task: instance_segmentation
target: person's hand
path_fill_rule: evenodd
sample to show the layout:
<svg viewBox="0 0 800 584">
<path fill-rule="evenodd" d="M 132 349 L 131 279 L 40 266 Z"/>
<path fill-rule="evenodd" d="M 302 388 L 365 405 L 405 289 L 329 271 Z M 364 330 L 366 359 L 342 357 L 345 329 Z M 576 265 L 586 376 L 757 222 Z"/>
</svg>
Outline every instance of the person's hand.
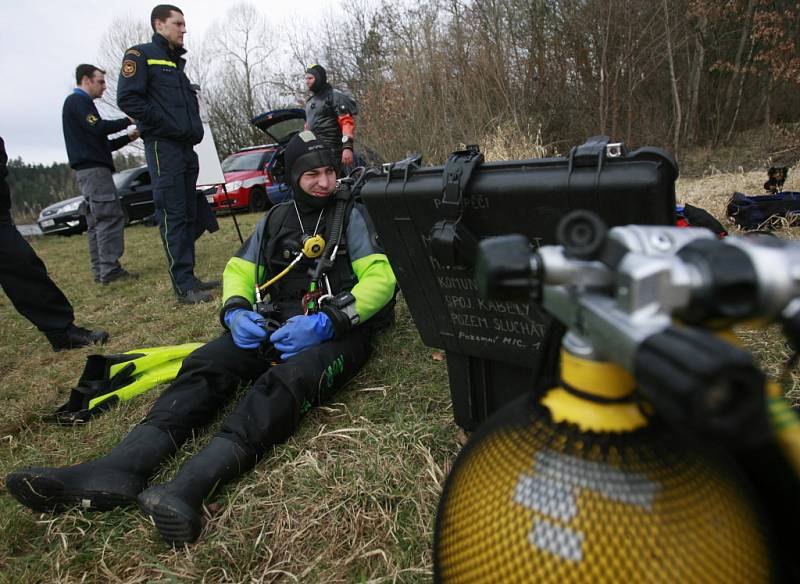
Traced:
<svg viewBox="0 0 800 584">
<path fill-rule="evenodd" d="M 128 131 L 128 136 L 131 142 L 139 138 L 140 134 L 138 127 L 136 127 L 131 130 Z"/>
<path fill-rule="evenodd" d="M 126 116 L 129 120 L 131 125 L 132 124 L 136 124 L 136 121 L 131 117 L 130 116 Z"/>
<path fill-rule="evenodd" d="M 261 315 L 253 311 L 242 308 L 236 308 L 225 313 L 224 320 L 231 332 L 235 345 L 243 349 L 257 349 L 267 336 L 267 331 L 260 323 L 264 320 Z"/>
<path fill-rule="evenodd" d="M 280 328 L 270 336 L 270 340 L 275 348 L 281 352 L 281 358 L 287 360 L 302 351 L 319 344 L 332 338 L 334 334 L 333 324 L 328 316 L 323 313 L 309 315 L 303 315 L 292 317 Z"/>
<path fill-rule="evenodd" d="M 342 150 L 342 156 L 341 161 L 343 166 L 345 167 L 352 166 L 354 158 L 352 149 L 346 148 Z"/>
</svg>

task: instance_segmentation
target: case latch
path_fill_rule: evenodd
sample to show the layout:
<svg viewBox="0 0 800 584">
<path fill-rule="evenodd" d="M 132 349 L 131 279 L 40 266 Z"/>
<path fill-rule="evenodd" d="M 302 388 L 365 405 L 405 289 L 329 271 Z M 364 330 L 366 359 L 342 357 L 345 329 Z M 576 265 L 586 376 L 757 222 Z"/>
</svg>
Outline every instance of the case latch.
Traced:
<svg viewBox="0 0 800 584">
<path fill-rule="evenodd" d="M 431 251 L 436 259 L 445 265 L 473 265 L 478 240 L 461 221 L 463 213 L 463 198 L 467 191 L 467 186 L 476 167 L 483 162 L 484 158 L 477 145 L 468 145 L 465 150 L 455 152 L 448 158 L 443 171 L 443 190 L 442 197 L 438 202 L 437 213 L 442 219 L 436 222 L 431 230 Z"/>
</svg>

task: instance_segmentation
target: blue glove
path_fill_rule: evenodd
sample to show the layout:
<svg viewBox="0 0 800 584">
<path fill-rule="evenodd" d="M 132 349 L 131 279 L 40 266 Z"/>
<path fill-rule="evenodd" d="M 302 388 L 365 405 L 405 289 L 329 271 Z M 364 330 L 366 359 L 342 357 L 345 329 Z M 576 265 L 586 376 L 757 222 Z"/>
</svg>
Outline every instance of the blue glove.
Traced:
<svg viewBox="0 0 800 584">
<path fill-rule="evenodd" d="M 324 313 L 309 315 L 303 315 L 292 317 L 280 328 L 270 336 L 270 340 L 275 348 L 282 353 L 281 358 L 286 360 L 304 350 L 328 340 L 334 336 L 334 329 L 330 318 Z"/>
<path fill-rule="evenodd" d="M 224 319 L 225 323 L 231 331 L 235 345 L 244 349 L 257 349 L 267 336 L 267 332 L 263 325 L 264 320 L 261 315 L 253 311 L 240 308 L 236 308 L 225 313 Z"/>
</svg>

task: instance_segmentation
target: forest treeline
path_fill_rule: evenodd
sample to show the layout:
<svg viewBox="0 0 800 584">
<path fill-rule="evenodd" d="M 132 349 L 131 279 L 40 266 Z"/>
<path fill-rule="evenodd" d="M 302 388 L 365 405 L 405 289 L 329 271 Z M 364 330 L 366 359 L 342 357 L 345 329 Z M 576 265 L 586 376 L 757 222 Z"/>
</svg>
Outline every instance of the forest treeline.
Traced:
<svg viewBox="0 0 800 584">
<path fill-rule="evenodd" d="M 800 121 L 800 2 L 783 0 L 443 0 L 402 8 L 390 1 L 370 10 L 355 3 L 343 5 L 344 15 L 328 24 L 324 53 L 319 57 L 360 100 L 362 128 L 379 150 L 393 157 L 415 149 L 439 161 L 460 142 L 487 141 L 498 131 L 534 139 L 549 152 L 563 152 L 591 135 L 606 134 L 634 146 L 646 144 L 665 147 L 677 154 L 686 146 L 725 144 L 739 131 L 762 125 Z"/>
<path fill-rule="evenodd" d="M 435 0 L 425 3 L 372 0 L 349 0 L 314 25 L 299 21 L 285 27 L 271 21 L 268 9 L 245 3 L 235 5 L 200 39 L 193 38 L 187 57 L 189 76 L 201 85 L 220 158 L 242 147 L 264 142 L 266 138 L 249 120 L 266 110 L 302 104 L 306 96 L 302 73 L 308 63 L 324 64 L 334 85 L 351 93 L 358 100 L 357 137 L 388 161 L 419 151 L 427 163 L 440 163 L 461 144 L 499 145 L 498 151 L 517 156 L 564 154 L 591 135 L 606 134 L 633 147 L 648 145 L 666 148 L 678 157 L 692 147 L 715 149 L 731 144 L 743 130 L 800 123 L 800 2 L 785 0 Z M 149 22 L 127 18 L 116 21 L 102 41 L 100 65 L 109 71 L 105 103 L 112 109 L 115 99 L 116 72 L 126 47 L 150 39 Z M 790 138 L 791 146 L 800 157 L 800 138 Z M 60 187 L 49 184 L 48 196 L 54 196 Z M 186 6 L 186 18 L 191 28 L 191 6 Z M 51 168 L 47 176 L 66 176 Z"/>
<path fill-rule="evenodd" d="M 28 221 L 34 219 L 40 209 L 54 202 L 79 195 L 73 172 L 67 163 L 54 163 L 49 165 L 25 163 L 20 157 L 8 160 L 9 182 L 13 204 L 12 211 L 16 218 Z M 117 170 L 123 170 L 143 164 L 142 158 L 133 153 L 115 153 L 114 158 L 115 165 Z"/>
<path fill-rule="evenodd" d="M 333 85 L 350 92 L 359 102 L 358 136 L 386 159 L 397 159 L 412 151 L 423 153 L 427 162 L 441 162 L 458 144 L 509 141 L 531 145 L 531 154 L 563 153 L 592 135 L 605 134 L 634 146 L 647 144 L 667 148 L 679 157 L 684 147 L 728 145 L 737 133 L 760 126 L 800 122 L 800 2 L 785 0 L 434 0 L 424 3 L 392 0 L 347 0 L 314 25 L 300 21 L 281 26 L 271 20 L 268 9 L 242 2 L 229 10 L 188 53 L 189 73 L 202 87 L 220 156 L 263 141 L 266 137 L 248 121 L 268 109 L 301 105 L 306 98 L 303 71 L 310 62 L 325 65 Z M 116 71 L 125 48 L 150 37 L 146 23 L 118 22 L 104 41 L 107 69 Z"/>
</svg>

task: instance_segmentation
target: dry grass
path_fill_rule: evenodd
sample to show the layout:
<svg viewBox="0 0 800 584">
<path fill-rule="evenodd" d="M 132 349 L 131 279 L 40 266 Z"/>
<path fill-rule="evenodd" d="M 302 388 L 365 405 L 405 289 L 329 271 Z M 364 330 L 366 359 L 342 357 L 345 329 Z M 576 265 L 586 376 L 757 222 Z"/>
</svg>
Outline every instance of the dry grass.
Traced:
<svg viewBox="0 0 800 584">
<path fill-rule="evenodd" d="M 481 142 L 480 146 L 486 160 L 490 161 L 513 160 L 522 160 L 530 158 L 539 158 L 556 155 L 552 145 L 543 144 L 540 127 L 535 131 L 523 132 L 509 124 L 492 126 L 492 131 L 487 134 Z"/>
<path fill-rule="evenodd" d="M 0 582 L 26 583 L 43 582 L 423 582 L 431 580 L 431 543 L 434 514 L 442 483 L 459 447 L 459 433 L 452 421 L 445 363 L 431 358 L 432 351 L 423 346 L 404 303 L 399 303 L 397 324 L 383 337 L 369 366 L 329 405 L 311 412 L 293 438 L 269 452 L 252 472 L 210 499 L 206 525 L 199 544 L 179 551 L 166 548 L 148 520 L 133 509 L 96 514 L 75 510 L 56 516 L 35 514 L 20 508 L 4 490 L 0 492 Z M 47 425 L 40 418 L 62 403 L 80 371 L 89 349 L 53 355 L 42 337 L 0 295 L 0 401 L 0 476 L 23 465 L 70 465 L 104 453 L 145 415 L 158 390 L 121 405 L 82 427 L 64 428 Z M 164 268 L 164 260 L 156 230 L 135 226 L 126 230 L 126 267 L 141 273 L 139 281 L 101 288 L 92 283 L 87 264 L 84 237 L 36 239 L 34 246 L 76 307 L 79 322 L 102 326 L 113 333 L 107 352 L 213 338 L 217 333 L 216 306 L 178 307 L 172 302 Z M 731 227 L 720 212 L 732 190 L 760 193 L 765 173 L 734 172 L 678 181 L 678 200 L 706 208 Z M 197 272 L 206 277 L 219 273 L 238 245 L 230 218 L 223 218 L 221 232 L 200 240 Z M 744 331 L 743 338 L 769 371 L 777 374 L 789 353 L 776 331 Z M 155 480 L 167 480 L 208 438 L 200 435 L 167 463 Z M 794 168 L 786 188 L 800 191 L 800 169 Z M 245 233 L 252 229 L 256 216 L 239 217 Z M 800 386 L 795 376 L 791 395 L 800 402 Z M 797 228 L 787 228 L 780 236 L 797 237 Z"/>
<path fill-rule="evenodd" d="M 167 549 L 148 520 L 133 509 L 101 513 L 71 511 L 54 517 L 25 511 L 3 490 L 0 495 L 0 582 L 413 582 L 430 580 L 433 515 L 444 476 L 458 446 L 450 408 L 445 363 L 430 360 L 431 351 L 423 347 L 403 302 L 399 303 L 397 324 L 383 337 L 369 366 L 329 405 L 310 413 L 293 439 L 269 452 L 253 472 L 210 499 L 208 521 L 199 545 L 179 551 Z M 81 427 L 65 428 L 48 425 L 40 419 L 64 402 L 91 350 L 50 353 L 42 336 L 1 297 L 0 313 L 4 326 L 0 334 L 0 476 L 24 465 L 71 465 L 104 453 L 145 415 L 158 390 L 126 403 Z M 83 237 L 38 239 L 32 243 L 75 306 L 78 322 L 107 328 L 113 335 L 106 352 L 214 338 L 218 334 L 217 305 L 179 307 L 172 301 L 157 230 L 135 225 L 126 231 L 126 267 L 142 274 L 138 281 L 103 288 L 91 282 Z M 224 218 L 220 233 L 204 237 L 199 245 L 198 272 L 206 277 L 219 273 L 238 245 L 230 218 Z M 205 443 L 209 434 L 197 437 L 166 464 L 155 480 L 168 480 L 183 462 Z M 253 228 L 256 216 L 239 216 L 245 234 Z"/>
</svg>

